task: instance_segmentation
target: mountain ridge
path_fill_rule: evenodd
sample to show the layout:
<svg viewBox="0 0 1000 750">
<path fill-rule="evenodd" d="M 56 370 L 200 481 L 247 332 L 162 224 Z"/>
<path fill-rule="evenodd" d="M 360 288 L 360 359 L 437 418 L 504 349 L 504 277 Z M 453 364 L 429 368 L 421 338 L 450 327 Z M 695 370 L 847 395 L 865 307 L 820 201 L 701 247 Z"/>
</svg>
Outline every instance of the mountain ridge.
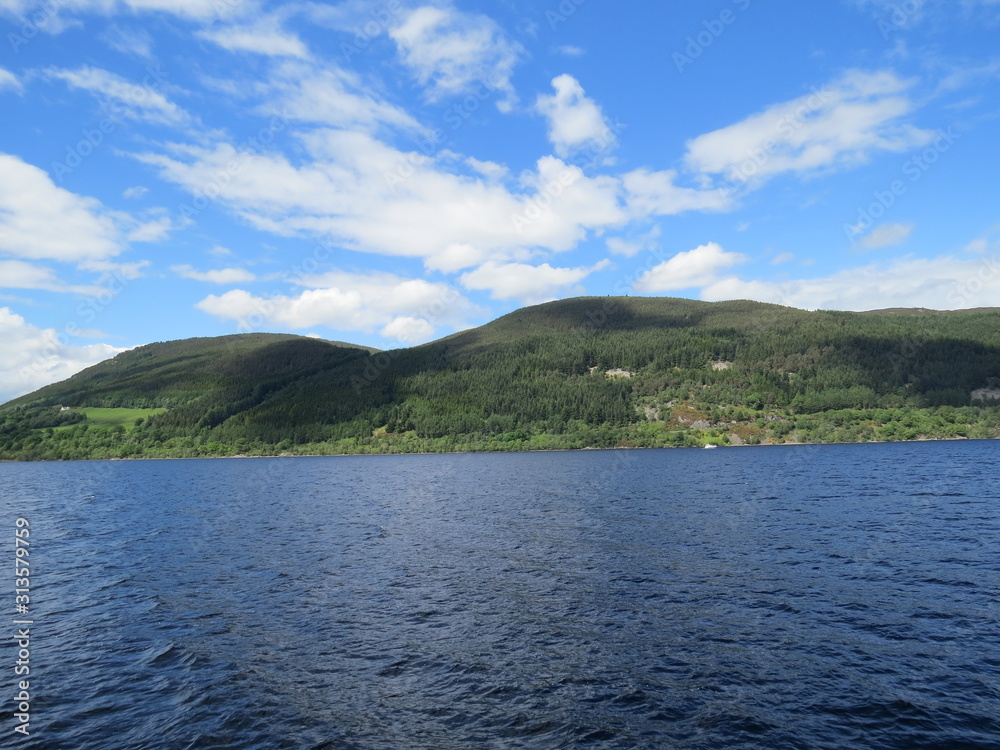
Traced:
<svg viewBox="0 0 1000 750">
<path fill-rule="evenodd" d="M 943 437 L 997 437 L 999 403 L 971 401 L 972 391 L 1000 385 L 1000 311 L 994 308 L 959 311 L 887 310 L 862 312 L 812 311 L 749 301 L 704 302 L 679 298 L 580 297 L 521 308 L 484 325 L 417 346 L 388 351 L 290 334 L 249 333 L 152 343 L 117 355 L 68 379 L 0 405 L 0 459 L 87 458 L 296 453 L 415 452 L 453 450 L 525 450 L 558 447 L 653 447 L 684 445 L 885 440 Z M 133 409 L 139 415 L 136 425 L 106 427 L 82 410 Z"/>
</svg>

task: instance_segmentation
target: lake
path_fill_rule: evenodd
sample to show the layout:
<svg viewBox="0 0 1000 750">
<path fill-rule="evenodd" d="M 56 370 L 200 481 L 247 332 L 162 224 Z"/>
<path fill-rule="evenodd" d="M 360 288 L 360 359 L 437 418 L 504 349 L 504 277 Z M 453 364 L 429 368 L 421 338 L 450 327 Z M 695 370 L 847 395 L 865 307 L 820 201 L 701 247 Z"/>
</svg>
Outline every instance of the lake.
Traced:
<svg viewBox="0 0 1000 750">
<path fill-rule="evenodd" d="M 997 480 L 998 441 L 936 443 L 461 455 L 1 464 L 0 503 L 10 559 L 18 516 L 30 523 L 30 612 L 10 615 L 0 658 L 4 746 L 35 749 L 212 748 L 428 748 L 1000 748 L 1000 484 Z M 15 619 L 30 617 L 30 736 L 15 734 L 17 648 Z M 14 614 L 14 566 L 9 563 L 3 589 Z"/>
</svg>

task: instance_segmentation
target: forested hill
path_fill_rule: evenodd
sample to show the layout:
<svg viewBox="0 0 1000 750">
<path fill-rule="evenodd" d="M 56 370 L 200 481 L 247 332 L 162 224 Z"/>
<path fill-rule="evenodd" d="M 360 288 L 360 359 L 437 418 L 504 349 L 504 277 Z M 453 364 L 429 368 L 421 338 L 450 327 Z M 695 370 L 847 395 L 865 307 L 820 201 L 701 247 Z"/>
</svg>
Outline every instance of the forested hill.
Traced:
<svg viewBox="0 0 1000 750">
<path fill-rule="evenodd" d="M 517 310 L 486 325 L 421 346 L 389 352 L 292 335 L 250 334 L 152 344 L 135 349 L 0 407 L 0 459 L 141 457 L 293 453 L 378 453 L 393 452 L 849 441 L 998 436 L 1000 400 L 975 400 L 1000 385 L 1000 310 L 947 312 L 892 309 L 868 313 L 814 312 L 745 301 L 706 303 L 678 298 L 574 298 Z"/>
</svg>

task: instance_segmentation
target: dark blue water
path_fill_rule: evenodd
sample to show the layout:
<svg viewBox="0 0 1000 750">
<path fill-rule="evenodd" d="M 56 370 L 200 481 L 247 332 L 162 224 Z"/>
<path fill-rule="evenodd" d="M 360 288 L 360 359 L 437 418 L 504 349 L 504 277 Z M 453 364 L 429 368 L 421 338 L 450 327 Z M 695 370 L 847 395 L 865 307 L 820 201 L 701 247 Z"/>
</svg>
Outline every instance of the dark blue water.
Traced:
<svg viewBox="0 0 1000 750">
<path fill-rule="evenodd" d="M 1 746 L 54 749 L 183 748 L 1000 748 L 1000 441 L 887 445 L 436 456 L 0 464 L 0 514 L 6 554 L 12 556 L 14 519 L 23 515 L 32 523 L 31 735 L 26 740 L 13 733 L 15 643 L 5 638 L 0 652 Z M 13 612 L 13 565 L 0 565 L 6 572 L 4 612 Z"/>
</svg>

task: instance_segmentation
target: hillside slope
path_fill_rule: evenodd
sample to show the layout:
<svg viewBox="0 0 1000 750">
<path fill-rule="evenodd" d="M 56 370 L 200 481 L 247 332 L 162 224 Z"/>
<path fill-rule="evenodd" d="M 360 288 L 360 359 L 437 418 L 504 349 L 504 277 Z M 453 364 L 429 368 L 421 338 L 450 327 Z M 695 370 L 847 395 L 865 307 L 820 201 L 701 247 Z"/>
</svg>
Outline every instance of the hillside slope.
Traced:
<svg viewBox="0 0 1000 750">
<path fill-rule="evenodd" d="M 999 402 L 971 402 L 973 390 L 1000 385 L 1000 311 L 939 312 L 895 310 L 873 314 L 801 310 L 746 301 L 710 303 L 681 299 L 608 297 L 564 300 L 517 310 L 486 325 L 414 348 L 383 352 L 294 336 L 256 334 L 153 344 L 132 351 L 0 407 L 0 458 L 65 458 L 293 452 L 318 453 L 520 449 L 627 445 L 644 446 L 801 441 L 893 440 L 926 437 L 995 437 Z M 99 430 L 73 411 L 59 412 L 57 407 L 168 408 L 129 429 Z"/>
</svg>

